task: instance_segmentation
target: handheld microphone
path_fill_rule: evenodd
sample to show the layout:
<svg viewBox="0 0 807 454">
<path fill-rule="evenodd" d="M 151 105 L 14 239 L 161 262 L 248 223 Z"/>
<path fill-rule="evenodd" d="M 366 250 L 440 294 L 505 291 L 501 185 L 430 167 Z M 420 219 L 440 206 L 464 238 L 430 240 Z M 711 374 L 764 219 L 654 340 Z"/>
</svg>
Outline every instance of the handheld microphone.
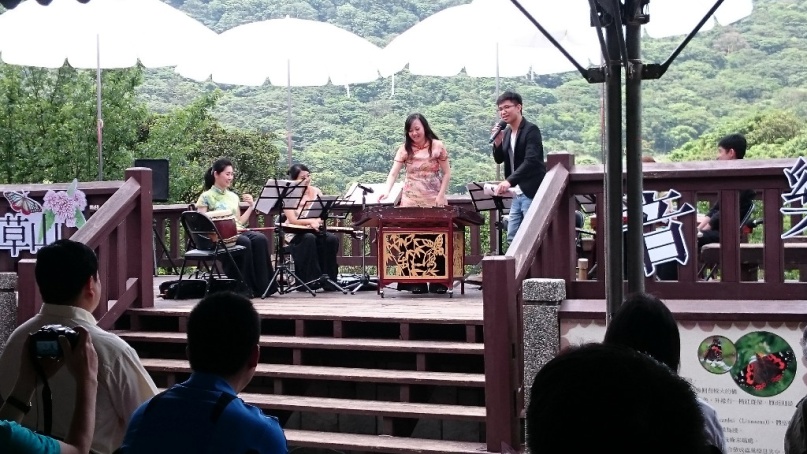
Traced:
<svg viewBox="0 0 807 454">
<path fill-rule="evenodd" d="M 489 141 L 489 143 L 493 143 L 496 137 L 507 125 L 506 121 L 502 120 L 497 124 L 497 127 L 495 131 L 491 134 Z"/>
<path fill-rule="evenodd" d="M 358 184 L 357 187 L 361 189 L 366 193 L 374 193 L 374 191 L 372 188 L 365 186 L 361 184 Z"/>
</svg>

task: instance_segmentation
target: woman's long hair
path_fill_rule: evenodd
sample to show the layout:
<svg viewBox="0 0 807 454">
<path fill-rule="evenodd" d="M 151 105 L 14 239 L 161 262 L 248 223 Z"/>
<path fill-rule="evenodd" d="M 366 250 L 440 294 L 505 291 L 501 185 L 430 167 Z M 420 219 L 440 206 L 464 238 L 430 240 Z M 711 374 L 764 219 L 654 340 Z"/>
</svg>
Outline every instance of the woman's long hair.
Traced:
<svg viewBox="0 0 807 454">
<path fill-rule="evenodd" d="M 301 172 L 305 171 L 310 173 L 309 168 L 303 164 L 298 163 L 293 165 L 289 168 L 288 175 L 291 180 L 297 180 Z"/>
<path fill-rule="evenodd" d="M 209 190 L 215 183 L 215 173 L 220 173 L 224 171 L 227 167 L 233 166 L 232 161 L 226 158 L 218 158 L 213 164 L 205 173 L 204 178 L 204 186 L 205 190 Z"/>
<path fill-rule="evenodd" d="M 416 120 L 420 121 L 423 127 L 427 143 L 428 143 L 429 154 L 430 158 L 432 154 L 432 140 L 439 140 L 439 138 L 431 129 L 428 122 L 422 114 L 418 113 L 413 113 L 408 116 L 405 122 L 405 145 L 404 147 L 407 153 L 406 161 L 413 155 L 413 142 L 409 135 L 409 131 L 413 122 Z"/>
</svg>

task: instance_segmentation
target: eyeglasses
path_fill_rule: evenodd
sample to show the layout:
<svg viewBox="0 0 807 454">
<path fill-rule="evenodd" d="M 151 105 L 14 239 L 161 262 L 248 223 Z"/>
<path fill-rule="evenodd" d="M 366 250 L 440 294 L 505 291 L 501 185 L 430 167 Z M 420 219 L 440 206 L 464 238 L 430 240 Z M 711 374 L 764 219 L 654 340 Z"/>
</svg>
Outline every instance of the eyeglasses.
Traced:
<svg viewBox="0 0 807 454">
<path fill-rule="evenodd" d="M 511 104 L 510 104 L 508 105 L 503 105 L 498 107 L 498 110 L 501 111 L 508 110 L 516 106 Z"/>
</svg>

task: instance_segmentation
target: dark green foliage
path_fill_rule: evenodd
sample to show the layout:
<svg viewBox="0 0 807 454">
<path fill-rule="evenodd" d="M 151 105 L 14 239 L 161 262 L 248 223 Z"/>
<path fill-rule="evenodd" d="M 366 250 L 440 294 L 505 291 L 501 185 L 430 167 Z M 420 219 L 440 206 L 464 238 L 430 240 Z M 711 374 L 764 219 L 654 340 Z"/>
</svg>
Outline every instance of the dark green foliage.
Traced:
<svg viewBox="0 0 807 454">
<path fill-rule="evenodd" d="M 803 155 L 807 139 L 807 76 L 802 67 L 807 58 L 807 42 L 803 32 L 807 19 L 807 0 L 755 0 L 753 15 L 736 24 L 698 34 L 661 80 L 643 82 L 643 151 L 663 160 L 713 159 L 717 138 L 735 130 L 749 135 L 749 158 Z M 213 158 L 224 154 L 236 159 L 240 190 L 253 190 L 268 177 L 284 173 L 287 123 L 287 92 L 285 87 L 240 87 L 191 82 L 174 74 L 171 69 L 151 70 L 104 71 L 105 177 L 116 180 L 135 157 L 168 157 L 171 161 L 171 197 L 173 201 L 192 202 L 201 186 L 201 173 Z M 487 142 L 488 132 L 495 119 L 496 81 L 459 75 L 451 78 L 420 77 L 404 72 L 396 76 L 392 95 L 392 78 L 350 87 L 350 97 L 343 86 L 292 88 L 291 128 L 294 160 L 310 164 L 316 181 L 326 193 L 340 193 L 351 181 L 380 182 L 385 179 L 395 150 L 402 143 L 404 118 L 412 112 L 423 112 L 447 146 L 452 164 L 452 193 L 462 193 L 466 182 L 496 178 Z M 96 173 L 94 72 L 65 68 L 50 71 L 2 65 L 0 69 L 0 181 L 9 182 L 92 180 Z M 367 38 L 381 46 L 418 21 L 442 9 L 468 0 L 168 0 L 218 32 L 252 21 L 290 16 L 331 22 Z M 518 90 L 525 99 L 525 116 L 541 126 L 546 151 L 574 151 L 578 162 L 596 162 L 602 158 L 601 86 L 588 84 L 576 72 L 501 80 L 501 90 Z M 682 38 L 643 39 L 643 54 L 646 62 L 663 62 Z M 259 46 L 284 45 L 280 43 L 255 43 Z"/>
</svg>

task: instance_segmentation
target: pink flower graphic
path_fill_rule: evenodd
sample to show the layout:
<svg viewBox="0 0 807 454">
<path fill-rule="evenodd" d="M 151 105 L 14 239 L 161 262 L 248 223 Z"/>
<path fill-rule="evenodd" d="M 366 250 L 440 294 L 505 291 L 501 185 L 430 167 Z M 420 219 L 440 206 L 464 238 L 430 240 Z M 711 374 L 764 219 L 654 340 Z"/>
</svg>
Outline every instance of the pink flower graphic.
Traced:
<svg viewBox="0 0 807 454">
<path fill-rule="evenodd" d="M 69 227 L 76 227 L 76 211 L 83 211 L 87 205 L 86 197 L 84 193 L 80 191 L 75 191 L 71 198 L 66 191 L 57 191 L 49 190 L 44 197 L 43 209 L 50 210 L 54 213 L 56 222 L 63 223 Z"/>
</svg>

